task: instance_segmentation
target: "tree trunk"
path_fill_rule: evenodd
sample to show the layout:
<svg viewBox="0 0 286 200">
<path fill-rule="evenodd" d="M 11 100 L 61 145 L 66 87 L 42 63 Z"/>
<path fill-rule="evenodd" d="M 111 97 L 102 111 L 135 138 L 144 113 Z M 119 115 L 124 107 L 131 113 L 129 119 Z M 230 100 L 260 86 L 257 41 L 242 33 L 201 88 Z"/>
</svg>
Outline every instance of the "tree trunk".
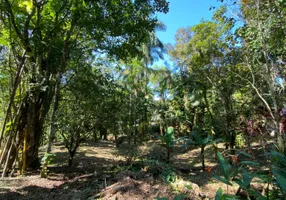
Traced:
<svg viewBox="0 0 286 200">
<path fill-rule="evenodd" d="M 275 69 L 273 60 L 269 60 L 268 55 L 269 53 L 267 49 L 266 41 L 262 25 L 261 20 L 260 0 L 258 0 L 257 2 L 256 0 L 256 4 L 257 14 L 256 12 L 258 23 L 258 27 L 257 27 L 259 31 L 262 44 L 262 50 L 264 57 L 265 61 L 266 79 L 268 89 L 273 105 L 274 109 L 273 113 L 271 109 L 267 102 L 262 98 L 266 104 L 267 107 L 273 119 L 272 118 L 275 127 L 275 131 L 277 134 L 277 147 L 279 152 L 281 153 L 285 153 L 285 141 L 283 137 L 279 132 L 279 113 L 278 108 L 277 97 L 275 94 L 275 87 L 277 74 L 271 69 Z"/>
<path fill-rule="evenodd" d="M 203 92 L 203 94 L 206 107 L 207 110 L 211 119 L 211 125 L 213 122 L 213 118 L 214 118 L 210 108 L 207 96 L 207 91 L 204 87 Z"/>
<path fill-rule="evenodd" d="M 75 151 L 69 151 L 69 158 L 68 165 L 69 167 L 72 166 L 73 159 L 75 154 Z"/>
<path fill-rule="evenodd" d="M 104 127 L 100 124 L 99 130 L 100 132 L 100 139 L 107 140 L 107 131 L 105 127 Z"/>
<path fill-rule="evenodd" d="M 231 134 L 230 137 L 230 144 L 231 154 L 234 155 L 235 155 L 235 149 L 234 151 L 235 145 L 235 143 L 236 135 L 234 131 L 231 131 L 230 134 Z"/>
<path fill-rule="evenodd" d="M 49 109 L 51 103 L 51 99 L 48 95 L 48 91 L 42 91 L 40 92 L 36 92 L 29 95 L 36 98 L 31 98 L 27 100 L 26 104 L 27 110 L 27 120 L 28 118 L 27 125 L 28 129 L 27 142 L 27 168 L 29 168 L 36 169 L 40 167 L 40 162 L 38 156 L 38 148 L 39 150 L 41 136 L 43 135 L 43 129 L 44 121 Z"/>
<path fill-rule="evenodd" d="M 80 137 L 77 137 L 76 139 L 73 137 L 71 137 L 71 138 L 68 150 L 69 152 L 69 158 L 68 165 L 69 167 L 72 166 L 73 160 L 76 152 L 82 140 Z M 74 149 L 73 147 L 74 145 Z"/>
<path fill-rule="evenodd" d="M 119 143 L 117 134 L 115 134 L 115 142 L 117 149 L 119 147 Z"/>
<path fill-rule="evenodd" d="M 201 148 L 201 154 L 202 164 L 202 168 L 204 172 L 205 170 L 205 159 L 204 155 L 205 145 L 202 145 Z"/>
<path fill-rule="evenodd" d="M 16 158 L 17 148 L 16 150 L 16 145 L 14 143 L 14 136 L 13 136 L 11 145 L 10 146 L 7 156 L 4 168 L 3 167 L 2 177 L 6 177 L 8 173 L 12 168 L 12 166 Z"/>
<path fill-rule="evenodd" d="M 27 51 L 25 50 L 22 56 L 21 62 L 18 68 L 18 69 L 13 86 L 13 88 L 10 97 L 9 104 L 7 109 L 6 114 L 2 128 L 1 132 L 0 141 L 0 147 L 1 149 L 1 145 L 4 133 L 8 119 L 11 114 L 11 111 L 12 105 L 14 102 L 15 95 L 19 84 L 20 84 L 20 80 L 22 73 L 24 69 L 26 58 L 26 53 Z"/>
<path fill-rule="evenodd" d="M 62 73 L 58 72 L 56 79 L 55 91 L 54 98 L 53 106 L 50 121 L 50 127 L 49 140 L 47 149 L 47 153 L 50 153 L 52 149 L 52 144 L 55 137 L 56 132 L 56 128 L 55 124 L 56 120 L 56 113 L 58 109 L 60 94 L 60 88 L 61 74 Z"/>
<path fill-rule="evenodd" d="M 27 164 L 27 128 L 25 128 L 24 131 L 24 139 L 22 158 L 22 166 L 21 173 L 23 174 L 25 172 Z"/>
<path fill-rule="evenodd" d="M 170 146 L 167 146 L 167 163 L 170 163 L 170 160 L 171 148 Z"/>
<path fill-rule="evenodd" d="M 93 131 L 92 135 L 93 137 L 93 141 L 96 142 L 98 140 L 97 135 L 97 131 Z"/>
<path fill-rule="evenodd" d="M 3 165 L 8 153 L 10 147 L 12 143 L 13 136 L 11 135 L 9 135 L 3 150 L 1 153 L 0 163 L 0 167 Z"/>
</svg>

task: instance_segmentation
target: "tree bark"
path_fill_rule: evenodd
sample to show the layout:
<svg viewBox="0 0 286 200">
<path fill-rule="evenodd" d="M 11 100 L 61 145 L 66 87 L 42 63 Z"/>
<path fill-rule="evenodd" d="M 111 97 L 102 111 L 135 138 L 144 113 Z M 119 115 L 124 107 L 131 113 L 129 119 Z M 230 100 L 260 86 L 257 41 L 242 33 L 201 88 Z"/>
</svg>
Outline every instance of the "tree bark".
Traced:
<svg viewBox="0 0 286 200">
<path fill-rule="evenodd" d="M 50 91 L 31 92 L 25 103 L 25 107 L 27 108 L 27 126 L 28 130 L 27 141 L 27 168 L 37 169 L 40 165 L 40 162 L 38 156 L 38 148 L 39 150 L 41 136 L 43 135 L 43 129 L 44 121 L 49 109 L 51 102 L 51 97 L 48 95 L 54 92 L 52 88 Z"/>
<path fill-rule="evenodd" d="M 69 167 L 72 166 L 73 160 L 75 154 L 75 150 L 71 151 L 69 151 L 69 158 L 68 165 Z"/>
<path fill-rule="evenodd" d="M 59 71 L 56 78 L 55 90 L 54 99 L 51 115 L 50 121 L 50 125 L 49 140 L 47 149 L 47 153 L 50 153 L 52 149 L 52 144 L 55 137 L 56 129 L 55 122 L 56 124 L 56 113 L 58 109 L 60 94 L 60 88 L 61 74 Z"/>
<path fill-rule="evenodd" d="M 24 139 L 22 158 L 22 166 L 21 173 L 24 173 L 26 169 L 27 163 L 27 128 L 25 128 L 24 133 Z"/>
<path fill-rule="evenodd" d="M 202 168 L 204 172 L 205 170 L 205 156 L 204 155 L 205 145 L 202 145 L 201 148 L 201 154 L 202 164 Z"/>
</svg>

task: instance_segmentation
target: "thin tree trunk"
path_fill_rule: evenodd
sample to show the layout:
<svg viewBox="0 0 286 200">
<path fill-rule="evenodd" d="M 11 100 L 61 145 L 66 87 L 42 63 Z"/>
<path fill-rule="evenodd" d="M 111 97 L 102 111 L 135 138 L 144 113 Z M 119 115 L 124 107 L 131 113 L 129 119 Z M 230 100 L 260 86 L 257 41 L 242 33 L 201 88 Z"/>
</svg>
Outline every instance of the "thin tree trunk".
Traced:
<svg viewBox="0 0 286 200">
<path fill-rule="evenodd" d="M 9 149 L 9 148 L 11 145 L 13 136 L 11 134 L 10 136 L 9 134 L 8 139 L 5 145 L 1 155 L 0 162 L 0 169 L 5 160 L 7 156 Z"/>
<path fill-rule="evenodd" d="M 266 64 L 266 71 L 268 76 L 266 80 L 268 84 L 269 93 L 272 100 L 273 102 L 274 112 L 273 114 L 270 107 L 270 113 L 272 114 L 273 120 L 274 125 L 276 130 L 275 131 L 277 134 L 278 151 L 282 153 L 284 153 L 285 149 L 285 142 L 282 136 L 279 132 L 279 118 L 278 105 L 277 100 L 275 94 L 275 85 L 274 87 L 276 75 L 271 71 L 274 69 L 274 65 L 272 60 L 270 61 L 269 61 L 265 38 L 263 30 L 261 26 L 260 19 L 260 0 L 256 0 L 257 13 L 257 17 L 258 27 L 261 38 L 263 53 Z"/>
<path fill-rule="evenodd" d="M 17 153 L 15 148 L 16 148 L 14 144 L 14 136 L 13 136 L 11 145 L 10 146 L 7 156 L 4 168 L 3 167 L 2 178 L 6 176 L 7 176 L 7 174 L 9 170 L 9 168 L 10 170 L 12 166 L 16 158 L 17 157 L 12 154 L 15 153 L 13 154 Z"/>
<path fill-rule="evenodd" d="M 69 160 L 68 165 L 69 167 L 73 165 L 72 164 L 75 153 L 76 152 L 72 151 L 68 154 L 71 154 L 69 156 Z"/>
<path fill-rule="evenodd" d="M 167 163 L 170 163 L 170 154 L 171 150 L 170 146 L 167 146 Z"/>
<path fill-rule="evenodd" d="M 61 74 L 62 73 L 58 72 L 56 79 L 55 91 L 54 98 L 53 106 L 50 121 L 50 127 L 49 140 L 47 149 L 47 153 L 50 153 L 52 149 L 52 144 L 55 137 L 56 129 L 55 125 L 56 119 L 56 113 L 58 109 L 60 94 L 60 88 Z"/>
<path fill-rule="evenodd" d="M 133 125 L 132 120 L 132 96 L 130 93 L 129 98 L 129 118 L 128 123 L 129 127 L 128 132 L 128 144 L 131 144 L 132 134 L 133 128 L 132 130 Z"/>
<path fill-rule="evenodd" d="M 204 99 L 206 106 L 207 110 L 210 116 L 212 122 L 213 124 L 213 115 L 210 109 L 209 103 L 207 97 L 207 92 L 205 88 L 204 87 L 203 92 Z"/>
<path fill-rule="evenodd" d="M 13 86 L 13 89 L 10 96 L 9 104 L 7 109 L 5 118 L 3 124 L 0 139 L 0 147 L 1 149 L 1 145 L 7 122 L 10 114 L 11 114 L 11 110 L 14 100 L 17 89 L 20 82 L 20 78 L 22 74 L 25 65 L 26 57 L 26 51 L 27 53 L 26 49 L 23 53 L 21 62 L 18 68 L 17 74 L 16 75 Z"/>
<path fill-rule="evenodd" d="M 204 156 L 205 145 L 202 145 L 201 148 L 201 154 L 202 164 L 202 168 L 204 172 L 205 170 L 205 154 Z"/>
<path fill-rule="evenodd" d="M 24 139 L 22 158 L 22 168 L 21 173 L 23 174 L 25 172 L 27 164 L 27 136 L 28 136 L 27 132 L 27 128 L 25 128 L 24 133 Z"/>
</svg>

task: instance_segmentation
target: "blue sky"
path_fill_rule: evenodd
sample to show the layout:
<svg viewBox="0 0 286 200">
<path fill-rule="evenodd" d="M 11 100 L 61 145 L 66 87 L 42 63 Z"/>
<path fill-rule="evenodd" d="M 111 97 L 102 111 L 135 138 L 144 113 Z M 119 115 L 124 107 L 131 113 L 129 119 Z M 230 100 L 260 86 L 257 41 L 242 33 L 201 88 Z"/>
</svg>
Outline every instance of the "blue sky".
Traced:
<svg viewBox="0 0 286 200">
<path fill-rule="evenodd" d="M 174 37 L 177 30 L 181 27 L 185 27 L 194 25 L 200 23 L 201 19 L 207 20 L 211 20 L 214 10 L 210 11 L 209 8 L 212 6 L 218 7 L 223 4 L 214 0 L 169 0 L 170 4 L 169 5 L 169 12 L 166 14 L 159 14 L 158 19 L 163 22 L 167 26 L 167 30 L 165 32 L 159 31 L 157 32 L 157 36 L 164 44 L 169 43 L 174 44 L 175 42 Z"/>
</svg>

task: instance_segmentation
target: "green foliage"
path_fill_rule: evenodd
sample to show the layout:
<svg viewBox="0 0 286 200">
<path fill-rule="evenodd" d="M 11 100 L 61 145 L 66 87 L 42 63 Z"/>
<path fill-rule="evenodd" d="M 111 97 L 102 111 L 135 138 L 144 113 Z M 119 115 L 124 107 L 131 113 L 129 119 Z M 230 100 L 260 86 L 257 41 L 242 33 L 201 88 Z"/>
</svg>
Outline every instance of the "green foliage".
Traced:
<svg viewBox="0 0 286 200">
<path fill-rule="evenodd" d="M 160 138 L 165 145 L 169 148 L 171 148 L 174 144 L 175 137 L 174 132 L 174 128 L 172 127 L 168 127 L 167 132 L 164 136 L 160 136 L 162 137 Z"/>
<path fill-rule="evenodd" d="M 219 165 L 223 175 L 223 177 L 219 176 L 214 176 L 214 178 L 228 185 L 232 186 L 232 185 L 231 181 L 233 177 L 235 177 L 238 173 L 238 169 L 232 169 L 231 165 L 224 159 L 223 155 L 219 152 L 217 152 L 217 156 L 219 163 Z"/>
<path fill-rule="evenodd" d="M 114 153 L 115 156 L 120 156 L 124 158 L 126 165 L 131 165 L 137 160 L 135 159 L 139 159 L 142 155 L 142 153 L 140 149 L 136 146 L 135 146 L 127 145 L 129 146 L 119 147 L 117 151 L 115 152 Z"/>
<path fill-rule="evenodd" d="M 223 195 L 223 191 L 222 188 L 219 188 L 216 193 L 215 198 L 215 200 L 238 200 L 242 199 L 234 195 L 224 194 Z"/>
<path fill-rule="evenodd" d="M 164 136 L 161 136 L 160 138 L 163 143 L 163 146 L 166 148 L 167 152 L 167 161 L 169 164 L 170 160 L 170 156 L 172 148 L 175 143 L 175 141 L 174 128 L 172 127 L 168 127 L 167 131 Z"/>
<path fill-rule="evenodd" d="M 155 143 L 152 143 L 149 147 L 148 145 L 147 154 L 147 158 L 151 160 L 166 161 L 167 157 L 166 150 L 161 146 Z"/>
<path fill-rule="evenodd" d="M 164 0 L 147 1 L 114 0 L 110 1 L 64 0 L 35 1 L 5 0 L 0 2 L 0 107 L 6 108 L 9 101 L 9 95 L 15 86 L 16 92 L 11 102 L 12 110 L 7 112 L 8 120 L 4 127 L 5 133 L 20 133 L 24 127 L 34 124 L 36 128 L 30 131 L 31 140 L 42 137 L 43 123 L 37 129 L 36 124 L 45 122 L 55 95 L 56 80 L 60 77 L 60 101 L 55 120 L 56 129 L 70 154 L 70 163 L 80 143 L 92 136 L 96 139 L 98 134 L 126 135 L 131 145 L 116 154 L 123 156 L 127 164 L 131 166 L 140 155 L 136 145 L 146 139 L 150 130 L 150 122 L 155 123 L 160 129 L 160 138 L 163 148 L 154 145 L 150 147 L 146 160 L 142 158 L 144 165 L 150 173 L 168 183 L 176 181 L 176 174 L 164 161 L 170 162 L 170 155 L 176 142 L 184 141 L 186 146 L 194 145 L 201 148 L 202 167 L 204 171 L 205 148 L 219 141 L 214 138 L 223 138 L 233 152 L 245 146 L 247 138 L 242 135 L 247 133 L 250 128 L 247 121 L 252 119 L 264 121 L 268 126 L 253 128 L 262 135 L 268 132 L 269 127 L 277 132 L 277 141 L 273 141 L 281 153 L 273 151 L 268 154 L 272 166 L 264 172 L 254 171 L 265 164 L 249 160 L 244 160 L 232 165 L 217 151 L 217 157 L 223 175 L 214 177 L 229 186 L 235 183 L 250 196 L 260 199 L 279 197 L 285 197 L 286 189 L 286 160 L 284 155 L 285 139 L 278 133 L 279 125 L 283 120 L 278 110 L 285 104 L 285 32 L 285 0 L 255 1 L 240 1 L 239 6 L 234 5 L 223 6 L 215 12 L 212 21 L 202 20 L 199 24 L 178 30 L 175 37 L 176 43 L 167 48 L 174 65 L 150 67 L 156 59 L 163 57 L 164 47 L 155 34 L 155 29 L 162 27 L 158 22 L 156 12 L 168 12 L 168 2 Z M 250 185 L 258 179 L 261 182 L 273 186 L 273 191 L 267 188 L 264 196 Z M 46 177 L 49 156 L 45 155 L 42 162 L 41 176 Z M 13 81 L 22 61 L 24 65 L 19 84 L 13 85 Z M 215 200 L 237 198 L 226 194 L 219 188 Z M 238 20 L 228 14 L 233 7 L 244 25 L 237 24 Z M 0 109 L 0 122 L 4 120 L 6 109 Z M 239 156 L 251 157 L 244 152 L 240 152 Z M 27 148 L 30 149 L 37 144 L 37 140 Z M 19 136 L 19 143 L 24 143 Z M 237 131 L 242 130 L 242 134 Z"/>
<path fill-rule="evenodd" d="M 167 168 L 161 175 L 162 180 L 166 183 L 172 183 L 176 181 L 177 180 L 177 176 L 175 172 L 170 168 Z"/>
<path fill-rule="evenodd" d="M 41 161 L 41 166 L 40 177 L 43 178 L 47 178 L 48 176 L 48 165 L 50 165 L 52 163 L 56 156 L 55 154 L 47 153 L 45 153 L 45 154 Z"/>
<path fill-rule="evenodd" d="M 170 183 L 174 182 L 176 180 L 177 176 L 176 174 L 170 165 L 164 162 L 156 160 L 149 160 L 149 159 L 143 161 L 144 167 L 145 168 L 147 173 L 151 174 L 154 178 L 160 178 L 163 182 Z"/>
<path fill-rule="evenodd" d="M 211 145 L 215 145 L 216 143 L 217 142 L 221 140 L 219 139 L 215 140 L 214 141 L 213 136 L 204 134 L 200 134 L 196 131 L 193 131 L 191 137 L 192 135 L 192 139 L 186 139 L 187 146 L 188 145 L 192 145 L 199 146 L 201 149 L 201 153 L 200 151 L 202 163 L 202 169 L 204 172 L 205 168 L 205 158 L 204 151 L 206 146 Z"/>
<path fill-rule="evenodd" d="M 24 127 L 30 127 L 30 123 L 35 125 L 29 131 L 28 150 L 33 151 L 30 155 L 38 155 L 38 145 L 44 134 L 44 127 L 49 111 L 54 100 L 56 91 L 64 89 L 60 96 L 59 113 L 64 113 L 68 118 L 58 115 L 60 120 L 52 119 L 50 124 L 57 124 L 60 132 L 72 157 L 83 138 L 95 130 L 95 125 L 101 124 L 107 130 L 106 126 L 114 132 L 130 116 L 125 116 L 122 107 L 127 110 L 126 99 L 131 93 L 121 85 L 110 84 L 119 75 L 115 73 L 111 76 L 107 73 L 102 72 L 101 76 L 89 76 L 97 63 L 100 69 L 107 64 L 97 62 L 106 56 L 111 60 L 118 62 L 130 60 L 136 58 L 148 57 L 145 50 L 141 48 L 143 44 L 152 48 L 160 45 L 155 36 L 155 28 L 158 24 L 156 13 L 160 12 L 167 13 L 169 4 L 166 0 L 152 1 L 132 1 L 128 0 L 100 1 L 72 0 L 24 1 L 18 0 L 14 1 L 4 0 L 0 2 L 1 17 L 0 22 L 0 77 L 1 91 L 4 80 L 2 76 L 2 69 L 9 69 L 4 75 L 8 77 L 9 82 L 7 89 L 11 95 L 7 116 L 12 119 L 16 119 L 15 124 L 17 124 L 15 132 L 21 132 Z M 38 159 L 28 157 L 28 163 L 34 163 L 36 168 Z M 90 106 L 86 105 L 94 105 L 95 109 L 89 112 Z M 99 102 L 99 98 L 107 96 Z M 2 109 L 0 115 L 2 121 Z M 98 110 L 98 116 L 94 116 Z M 93 97 L 97 101 L 92 101 Z"/>
<path fill-rule="evenodd" d="M 243 135 L 241 134 L 237 134 L 235 140 L 235 146 L 240 149 L 244 147 L 245 147 L 246 143 L 246 141 Z"/>
<path fill-rule="evenodd" d="M 286 165 L 286 156 L 280 153 L 275 151 L 272 151 L 267 155 L 271 156 L 274 161 L 272 168 L 272 170 L 271 170 L 279 186 L 283 191 L 284 194 L 286 194 L 286 169 L 285 171 Z"/>
<path fill-rule="evenodd" d="M 207 135 L 205 134 L 201 134 L 196 131 L 193 131 L 191 137 L 192 135 L 192 139 L 188 140 L 189 145 L 190 144 L 197 145 L 199 146 L 202 145 L 206 146 L 214 143 L 219 140 L 215 140 L 214 141 L 213 136 Z"/>
<path fill-rule="evenodd" d="M 168 198 L 164 197 L 156 197 L 156 200 L 170 200 Z"/>
<path fill-rule="evenodd" d="M 249 168 L 245 166 L 251 166 L 256 167 L 260 164 L 252 161 L 242 161 L 239 166 L 231 167 L 226 161 L 218 151 L 217 155 L 219 159 L 219 163 L 224 177 L 214 176 L 214 178 L 228 185 L 232 186 L 232 181 L 239 185 L 239 189 L 237 193 L 238 195 L 241 190 L 243 190 L 247 193 L 248 197 L 251 196 L 261 200 L 268 199 L 271 195 L 271 199 L 281 198 L 285 196 L 285 173 L 286 159 L 284 155 L 280 153 L 275 151 L 270 151 L 272 152 L 265 154 L 269 156 L 274 160 L 273 164 L 269 170 L 260 172 L 258 171 L 253 173 L 249 171 L 248 172 Z M 256 179 L 260 183 L 266 183 L 267 185 L 266 193 L 262 194 L 258 189 L 251 187 L 251 183 Z M 222 194 L 222 189 L 218 189 L 216 196 L 216 199 L 226 199 L 227 194 Z M 269 185 L 271 185 L 274 187 L 278 187 L 280 190 L 275 189 L 271 190 L 269 189 Z M 236 199 L 238 197 L 232 196 Z M 270 172 L 271 170 L 272 174 Z"/>
</svg>

